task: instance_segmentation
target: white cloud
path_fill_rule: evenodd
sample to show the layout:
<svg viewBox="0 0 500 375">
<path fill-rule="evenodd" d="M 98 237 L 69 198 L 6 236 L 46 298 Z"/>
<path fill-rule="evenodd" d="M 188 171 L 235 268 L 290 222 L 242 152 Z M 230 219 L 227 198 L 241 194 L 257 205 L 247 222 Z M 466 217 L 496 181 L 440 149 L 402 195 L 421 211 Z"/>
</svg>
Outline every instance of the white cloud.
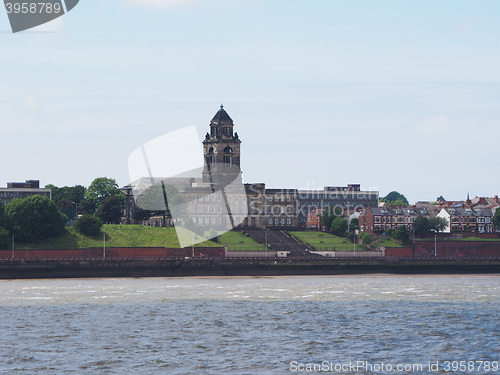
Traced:
<svg viewBox="0 0 500 375">
<path fill-rule="evenodd" d="M 446 115 L 442 114 L 440 115 L 426 119 L 417 125 L 417 131 L 418 131 L 426 135 L 437 135 L 446 133 L 450 127 L 450 120 Z"/>
</svg>

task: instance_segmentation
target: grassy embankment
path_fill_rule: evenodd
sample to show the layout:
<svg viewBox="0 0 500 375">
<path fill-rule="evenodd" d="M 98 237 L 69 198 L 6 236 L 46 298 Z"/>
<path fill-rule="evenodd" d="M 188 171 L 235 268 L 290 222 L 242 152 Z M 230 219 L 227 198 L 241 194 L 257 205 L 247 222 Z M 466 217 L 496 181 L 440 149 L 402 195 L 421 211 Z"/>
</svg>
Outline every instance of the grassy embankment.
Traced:
<svg viewBox="0 0 500 375">
<path fill-rule="evenodd" d="M 486 241 L 495 242 L 499 242 L 500 238 L 482 238 L 476 237 L 470 236 L 472 237 L 458 238 L 446 238 L 440 237 L 438 234 L 437 241 L 460 241 L 464 242 L 471 241 L 483 241 L 488 242 Z M 434 241 L 434 236 L 430 237 L 424 238 L 417 238 L 416 241 Z"/>
<path fill-rule="evenodd" d="M 354 247 L 351 241 L 343 237 L 334 236 L 334 235 L 328 233 L 307 231 L 305 232 L 290 232 L 291 235 L 301 241 L 311 246 L 318 251 L 353 251 Z M 376 239 L 368 245 L 372 249 L 378 249 L 382 247 L 405 247 L 399 241 L 387 236 L 384 236 Z M 358 251 L 364 247 L 360 244 L 355 246 Z"/>
<path fill-rule="evenodd" d="M 106 247 L 157 247 L 178 248 L 179 244 L 174 227 L 164 228 L 160 228 L 138 225 L 104 225 L 101 234 L 97 236 L 91 237 L 80 234 L 72 227 L 66 229 L 64 233 L 56 237 L 34 243 L 24 243 L 16 242 L 15 249 L 74 249 L 94 247 L 102 247 L 103 243 L 104 233 L 106 236 Z M 197 247 L 215 247 L 224 245 L 215 243 L 211 241 L 207 241 L 194 245 Z"/>
<path fill-rule="evenodd" d="M 339 237 L 328 233 L 311 231 L 293 231 L 288 233 L 300 241 L 309 245 L 317 251 L 353 251 L 354 249 L 353 243 L 347 239 L 343 237 Z M 357 246 L 357 250 L 360 250 L 361 246 Z"/>
<path fill-rule="evenodd" d="M 396 248 L 403 247 L 412 247 L 403 245 L 400 241 L 388 236 L 381 236 L 383 237 L 376 238 L 369 246 L 373 249 L 378 249 L 382 247 L 390 247 L 388 248 L 394 247 L 398 247 Z"/>
<path fill-rule="evenodd" d="M 259 243 L 252 238 L 247 236 L 241 232 L 235 231 L 232 231 L 221 234 L 219 238 L 219 244 L 222 246 L 227 246 L 229 251 L 265 251 L 265 245 Z"/>
</svg>

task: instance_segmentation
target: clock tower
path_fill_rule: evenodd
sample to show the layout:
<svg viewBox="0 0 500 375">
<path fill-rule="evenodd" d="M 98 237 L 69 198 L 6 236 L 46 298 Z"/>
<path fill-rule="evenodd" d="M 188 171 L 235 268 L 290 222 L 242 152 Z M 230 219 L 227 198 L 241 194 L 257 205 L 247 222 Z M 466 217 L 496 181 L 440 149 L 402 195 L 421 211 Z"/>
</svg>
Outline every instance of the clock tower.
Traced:
<svg viewBox="0 0 500 375">
<path fill-rule="evenodd" d="M 234 125 L 233 121 L 224 109 L 223 104 L 210 122 L 210 132 L 206 134 L 203 144 L 205 164 L 203 172 L 203 181 L 218 184 L 220 183 L 225 185 L 230 183 L 240 176 L 241 172 L 240 167 L 240 147 L 241 141 L 238 136 L 238 134 L 233 132 Z"/>
</svg>

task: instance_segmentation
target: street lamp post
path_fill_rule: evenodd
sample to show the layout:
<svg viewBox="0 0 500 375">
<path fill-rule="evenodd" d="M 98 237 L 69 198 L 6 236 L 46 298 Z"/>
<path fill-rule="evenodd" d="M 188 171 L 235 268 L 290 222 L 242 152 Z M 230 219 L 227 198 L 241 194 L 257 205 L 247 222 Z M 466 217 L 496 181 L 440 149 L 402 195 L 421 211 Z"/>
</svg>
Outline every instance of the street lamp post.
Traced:
<svg viewBox="0 0 500 375">
<path fill-rule="evenodd" d="M 435 232 L 435 246 L 434 253 L 434 257 L 437 257 L 437 232 Z"/>
<path fill-rule="evenodd" d="M 434 253 L 434 257 L 437 257 L 437 232 L 436 230 L 432 230 L 435 234 L 435 239 L 434 243 L 435 241 Z"/>
<path fill-rule="evenodd" d="M 106 235 L 107 234 L 103 233 L 103 258 L 107 257 L 106 256 Z"/>
<path fill-rule="evenodd" d="M 265 233 L 265 255 L 267 259 L 268 240 L 268 233 Z"/>
<path fill-rule="evenodd" d="M 15 238 L 13 233 L 12 238 L 12 259 L 16 258 L 15 257 L 15 244 L 14 240 Z"/>
<path fill-rule="evenodd" d="M 358 234 L 358 240 L 359 238 L 359 230 L 356 229 L 354 232 L 354 242 L 353 240 L 354 246 L 354 256 L 356 256 L 356 237 Z"/>
</svg>

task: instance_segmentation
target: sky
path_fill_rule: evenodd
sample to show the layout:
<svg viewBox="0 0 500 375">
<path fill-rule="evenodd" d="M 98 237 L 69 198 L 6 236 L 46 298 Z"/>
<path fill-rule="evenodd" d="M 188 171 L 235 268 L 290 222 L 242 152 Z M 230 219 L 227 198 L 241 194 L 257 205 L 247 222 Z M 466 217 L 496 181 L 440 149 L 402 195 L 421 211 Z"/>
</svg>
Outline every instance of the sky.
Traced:
<svg viewBox="0 0 500 375">
<path fill-rule="evenodd" d="M 441 195 L 450 200 L 499 194 L 498 143 L 500 139 L 500 0 L 459 1 L 455 0 L 412 1 L 383 0 L 82 0 L 71 12 L 47 24 L 13 35 L 5 11 L 0 11 L 0 136 L 2 152 L 0 163 L 0 187 L 10 182 L 38 178 L 42 185 L 51 184 L 58 186 L 89 185 L 95 177 L 114 177 L 121 187 L 129 183 L 127 159 L 135 148 L 166 133 L 194 125 L 202 139 L 221 103 L 232 118 L 242 143 L 241 167 L 245 182 L 265 182 L 268 187 L 310 189 L 359 183 L 363 189 L 380 191 L 380 197 L 396 189 L 413 202 L 435 199 Z M 176 158 L 169 155 L 164 163 L 176 163 Z"/>
</svg>

